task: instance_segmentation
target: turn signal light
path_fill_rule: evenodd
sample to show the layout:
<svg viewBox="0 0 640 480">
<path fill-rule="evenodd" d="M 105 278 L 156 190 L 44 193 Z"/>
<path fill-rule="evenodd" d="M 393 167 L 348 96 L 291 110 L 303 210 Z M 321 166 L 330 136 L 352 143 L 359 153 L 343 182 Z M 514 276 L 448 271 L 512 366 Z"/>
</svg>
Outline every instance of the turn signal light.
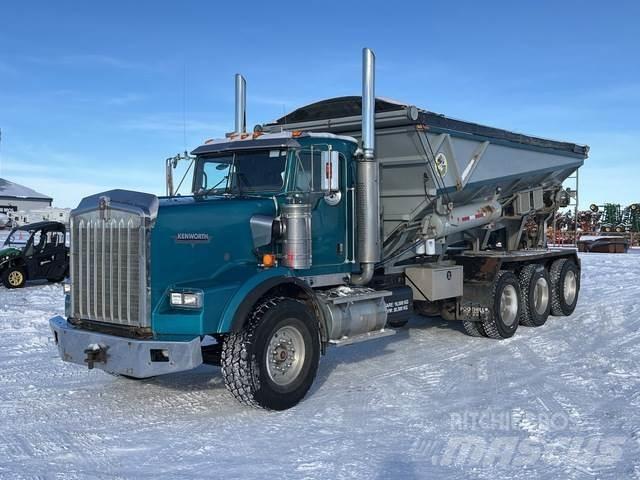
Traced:
<svg viewBox="0 0 640 480">
<path fill-rule="evenodd" d="M 264 254 L 262 258 L 262 261 L 263 267 L 268 268 L 274 267 L 275 265 L 276 260 L 275 255 L 271 254 Z"/>
<path fill-rule="evenodd" d="M 298 130 L 294 130 L 292 133 L 292 137 L 294 138 L 298 138 L 298 137 L 302 136 L 303 132 L 304 131 Z"/>
</svg>

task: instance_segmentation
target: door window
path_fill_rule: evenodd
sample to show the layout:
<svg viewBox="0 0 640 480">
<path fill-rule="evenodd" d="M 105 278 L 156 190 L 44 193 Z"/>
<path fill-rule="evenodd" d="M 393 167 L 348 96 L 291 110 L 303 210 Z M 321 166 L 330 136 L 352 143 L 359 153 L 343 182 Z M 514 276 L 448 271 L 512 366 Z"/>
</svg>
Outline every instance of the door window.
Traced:
<svg viewBox="0 0 640 480">
<path fill-rule="evenodd" d="M 45 250 L 47 251 L 54 250 L 61 246 L 63 246 L 65 241 L 63 232 L 58 231 L 51 231 L 46 233 L 46 239 Z"/>
<path fill-rule="evenodd" d="M 300 150 L 296 156 L 296 165 L 292 190 L 298 192 L 303 192 L 308 193 L 321 192 L 321 169 L 322 165 L 320 149 Z"/>
</svg>

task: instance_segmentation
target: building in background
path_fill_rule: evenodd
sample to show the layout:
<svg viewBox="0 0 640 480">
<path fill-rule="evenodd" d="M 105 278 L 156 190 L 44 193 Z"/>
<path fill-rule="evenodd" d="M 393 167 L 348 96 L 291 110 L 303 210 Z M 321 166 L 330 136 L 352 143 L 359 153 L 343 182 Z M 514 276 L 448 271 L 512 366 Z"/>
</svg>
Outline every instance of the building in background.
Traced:
<svg viewBox="0 0 640 480">
<path fill-rule="evenodd" d="M 20 210 L 13 212 L 9 212 L 6 214 L 9 220 L 9 225 L 14 226 L 19 226 L 42 221 L 57 221 L 66 224 L 68 224 L 71 209 L 66 208 L 46 207 L 48 208 L 36 209 L 26 211 Z"/>
<path fill-rule="evenodd" d="M 0 212 L 7 214 L 19 211 L 29 211 L 37 209 L 43 209 L 52 206 L 53 199 L 30 188 L 18 184 L 2 178 L 0 178 Z"/>
<path fill-rule="evenodd" d="M 51 207 L 53 199 L 32 189 L 5 179 L 0 178 L 0 228 L 19 226 L 36 222 L 45 221 L 58 221 L 68 225 L 70 209 Z"/>
</svg>

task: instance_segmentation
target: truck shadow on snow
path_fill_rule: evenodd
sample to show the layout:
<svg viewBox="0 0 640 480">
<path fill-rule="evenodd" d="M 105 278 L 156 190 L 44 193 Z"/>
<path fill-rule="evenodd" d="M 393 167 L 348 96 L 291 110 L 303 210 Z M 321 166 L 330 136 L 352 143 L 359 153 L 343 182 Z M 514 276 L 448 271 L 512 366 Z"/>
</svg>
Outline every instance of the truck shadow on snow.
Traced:
<svg viewBox="0 0 640 480">
<path fill-rule="evenodd" d="M 456 330 L 465 335 L 460 322 L 448 322 L 440 317 L 427 317 L 414 315 L 406 326 L 396 329 L 396 334 L 394 335 L 338 348 L 330 348 L 325 356 L 321 359 L 316 379 L 309 392 L 308 396 L 313 395 L 331 376 L 333 372 L 340 364 L 357 364 L 361 362 L 370 362 L 379 358 L 402 354 L 401 348 L 397 348 L 403 341 L 407 341 L 411 337 L 413 332 L 434 329 Z"/>
<path fill-rule="evenodd" d="M 309 398 L 322 387 L 340 365 L 348 364 L 352 365 L 362 362 L 371 362 L 382 357 L 402 354 L 397 346 L 411 337 L 413 332 L 434 329 L 442 329 L 458 331 L 464 335 L 462 325 L 457 322 L 448 322 L 439 317 L 425 317 L 414 315 L 406 326 L 396 330 L 395 335 L 343 347 L 330 347 L 326 355 L 321 358 L 316 378 L 307 396 Z M 148 379 L 138 380 L 138 384 L 151 384 L 173 390 L 182 391 L 186 390 L 220 392 L 221 395 L 228 395 L 225 388 L 220 367 L 203 365 L 193 370 L 165 375 Z M 122 381 L 132 381 L 126 379 Z"/>
</svg>

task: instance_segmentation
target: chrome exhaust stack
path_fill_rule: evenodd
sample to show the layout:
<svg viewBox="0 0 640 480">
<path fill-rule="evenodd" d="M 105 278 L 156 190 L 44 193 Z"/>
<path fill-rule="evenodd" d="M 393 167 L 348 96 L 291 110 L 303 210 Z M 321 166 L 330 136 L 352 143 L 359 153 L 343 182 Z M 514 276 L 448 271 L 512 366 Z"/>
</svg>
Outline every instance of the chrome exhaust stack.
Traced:
<svg viewBox="0 0 640 480">
<path fill-rule="evenodd" d="M 358 160 L 356 196 L 357 203 L 358 259 L 361 265 L 361 274 L 352 275 L 351 282 L 357 285 L 363 285 L 369 283 L 373 276 L 375 264 L 380 261 L 380 226 L 379 203 L 379 172 L 378 163 L 375 157 L 375 56 L 372 50 L 364 47 L 363 52 L 362 96 L 362 113 L 361 117 L 362 129 L 362 154 Z"/>
<path fill-rule="evenodd" d="M 235 74 L 235 122 L 234 133 L 246 133 L 246 79 L 240 74 Z"/>
</svg>

